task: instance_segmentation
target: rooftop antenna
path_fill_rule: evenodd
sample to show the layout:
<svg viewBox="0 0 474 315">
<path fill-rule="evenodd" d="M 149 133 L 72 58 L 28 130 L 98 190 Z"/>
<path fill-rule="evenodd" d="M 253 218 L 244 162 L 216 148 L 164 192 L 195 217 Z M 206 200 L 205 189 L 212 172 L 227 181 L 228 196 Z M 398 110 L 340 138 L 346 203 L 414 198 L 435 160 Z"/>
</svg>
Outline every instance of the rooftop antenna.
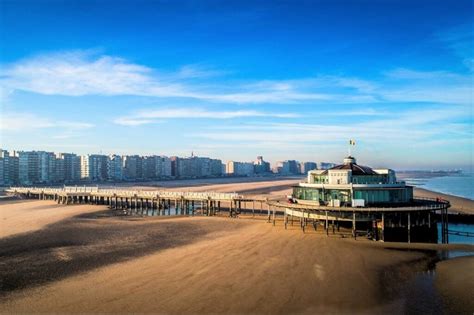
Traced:
<svg viewBox="0 0 474 315">
<path fill-rule="evenodd" d="M 352 146 L 355 146 L 356 143 L 355 140 L 351 139 L 349 141 L 348 153 L 350 158 L 352 156 L 351 153 Z"/>
</svg>

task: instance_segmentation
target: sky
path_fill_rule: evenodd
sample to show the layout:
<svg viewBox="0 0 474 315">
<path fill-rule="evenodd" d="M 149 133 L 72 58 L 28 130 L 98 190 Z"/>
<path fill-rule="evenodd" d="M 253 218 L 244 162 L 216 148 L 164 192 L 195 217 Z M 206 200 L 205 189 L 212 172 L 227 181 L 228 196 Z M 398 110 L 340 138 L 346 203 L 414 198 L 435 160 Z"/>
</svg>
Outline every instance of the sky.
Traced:
<svg viewBox="0 0 474 315">
<path fill-rule="evenodd" d="M 0 0 L 0 147 L 10 150 L 42 150 L 58 152 L 187 156 L 192 153 L 226 160 L 249 161 L 260 155 L 271 162 L 288 159 L 339 162 L 348 152 L 349 139 L 357 140 L 352 152 L 361 164 L 402 169 L 473 168 L 473 130 L 474 13 L 472 1 L 384 1 L 380 0 L 340 1 L 144 1 Z"/>
</svg>

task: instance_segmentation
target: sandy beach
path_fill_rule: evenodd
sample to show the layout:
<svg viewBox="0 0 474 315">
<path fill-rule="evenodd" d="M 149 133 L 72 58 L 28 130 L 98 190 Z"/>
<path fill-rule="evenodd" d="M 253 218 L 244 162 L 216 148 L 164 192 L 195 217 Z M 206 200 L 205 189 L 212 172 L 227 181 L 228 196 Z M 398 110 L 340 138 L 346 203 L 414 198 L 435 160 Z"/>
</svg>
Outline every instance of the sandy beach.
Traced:
<svg viewBox="0 0 474 315">
<path fill-rule="evenodd" d="M 449 209 L 450 213 L 455 213 L 474 214 L 474 201 L 469 199 L 445 194 L 431 191 L 421 188 L 415 188 L 414 193 L 415 197 L 436 198 L 440 198 L 445 199 L 450 201 L 451 205 Z"/>
<path fill-rule="evenodd" d="M 118 216 L 104 206 L 78 205 L 57 205 L 52 201 L 21 200 L 0 202 L 1 231 L 0 238 L 0 313 L 155 313 L 190 314 L 203 313 L 252 314 L 383 313 L 429 312 L 441 309 L 448 313 L 473 313 L 474 303 L 470 295 L 474 290 L 473 276 L 474 256 L 439 262 L 428 289 L 419 285 L 419 278 L 438 260 L 437 253 L 443 250 L 455 250 L 474 254 L 474 246 L 462 245 L 379 243 L 359 238 L 355 240 L 313 230 L 303 233 L 296 225 L 285 231 L 280 220 L 275 227 L 264 220 L 253 220 L 245 216 L 235 219 L 224 217 L 136 217 Z M 289 179 L 281 182 L 270 181 L 212 184 L 205 185 L 205 190 L 251 192 L 256 195 L 281 198 L 298 179 Z M 172 188 L 204 190 L 199 185 Z"/>
</svg>

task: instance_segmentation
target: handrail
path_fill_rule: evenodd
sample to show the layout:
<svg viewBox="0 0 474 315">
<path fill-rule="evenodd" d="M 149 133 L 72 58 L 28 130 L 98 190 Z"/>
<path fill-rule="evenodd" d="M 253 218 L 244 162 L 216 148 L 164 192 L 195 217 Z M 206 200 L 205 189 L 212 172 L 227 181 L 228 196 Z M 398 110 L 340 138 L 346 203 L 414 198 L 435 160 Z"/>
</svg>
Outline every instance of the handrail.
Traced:
<svg viewBox="0 0 474 315">
<path fill-rule="evenodd" d="M 157 197 L 178 198 L 193 198 L 230 199 L 241 199 L 244 197 L 236 193 L 199 192 L 183 192 L 177 191 L 155 190 L 138 190 L 116 189 L 101 189 L 97 187 L 65 187 L 61 188 L 43 187 L 11 187 L 5 190 L 8 192 L 19 193 L 90 193 L 100 195 L 117 195 L 134 197 L 135 196 L 141 196 L 153 198 Z"/>
<path fill-rule="evenodd" d="M 395 207 L 391 206 L 392 207 L 337 207 L 325 206 L 302 204 L 297 204 L 274 202 L 268 202 L 269 205 L 279 208 L 301 209 L 311 211 L 324 211 L 355 212 L 353 211 L 362 212 L 399 211 L 416 211 L 441 210 L 449 207 L 450 205 L 448 201 L 442 201 L 434 199 L 435 200 L 425 200 L 430 202 L 430 204 Z M 415 204 L 416 203 L 422 200 L 420 199 L 414 199 Z"/>
</svg>

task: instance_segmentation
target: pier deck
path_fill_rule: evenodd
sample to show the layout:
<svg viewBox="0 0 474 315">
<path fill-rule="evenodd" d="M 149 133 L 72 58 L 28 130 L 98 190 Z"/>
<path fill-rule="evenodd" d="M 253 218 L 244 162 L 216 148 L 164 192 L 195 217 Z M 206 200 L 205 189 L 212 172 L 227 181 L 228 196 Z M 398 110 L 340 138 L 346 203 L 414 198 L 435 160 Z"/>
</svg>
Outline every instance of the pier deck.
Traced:
<svg viewBox="0 0 474 315">
<path fill-rule="evenodd" d="M 442 228 L 442 243 L 448 243 L 448 219 L 447 210 L 450 206 L 448 201 L 429 199 L 416 199 L 409 205 L 398 207 L 333 207 L 308 204 L 298 204 L 272 201 L 262 198 L 249 198 L 236 193 L 198 192 L 184 192 L 161 190 L 101 189 L 97 187 L 66 187 L 60 188 L 38 187 L 10 187 L 6 192 L 33 198 L 54 200 L 61 204 L 71 204 L 84 203 L 106 205 L 113 209 L 119 209 L 130 214 L 153 215 L 171 214 L 171 209 L 178 215 L 194 215 L 196 210 L 200 210 L 202 214 L 210 216 L 215 215 L 223 209 L 227 210 L 230 217 L 234 217 L 241 213 L 243 203 L 245 211 L 250 212 L 245 204 L 251 203 L 251 213 L 255 216 L 256 204 L 260 203 L 259 213 L 267 212 L 268 222 L 275 224 L 277 214 L 283 215 L 284 224 L 286 229 L 290 218 L 293 224 L 293 217 L 299 218 L 302 231 L 311 222 L 314 228 L 323 223 L 326 233 L 329 234 L 329 224 L 332 223 L 332 230 L 339 229 L 339 223 L 352 222 L 352 236 L 357 238 L 357 224 L 376 224 L 375 231 L 380 229 L 381 239 L 385 239 L 385 228 L 402 228 L 407 230 L 407 241 L 411 242 L 412 228 L 426 227 L 430 230 L 435 229 L 436 225 L 434 218 L 436 213 L 440 213 Z M 262 209 L 265 203 L 266 209 Z"/>
</svg>

